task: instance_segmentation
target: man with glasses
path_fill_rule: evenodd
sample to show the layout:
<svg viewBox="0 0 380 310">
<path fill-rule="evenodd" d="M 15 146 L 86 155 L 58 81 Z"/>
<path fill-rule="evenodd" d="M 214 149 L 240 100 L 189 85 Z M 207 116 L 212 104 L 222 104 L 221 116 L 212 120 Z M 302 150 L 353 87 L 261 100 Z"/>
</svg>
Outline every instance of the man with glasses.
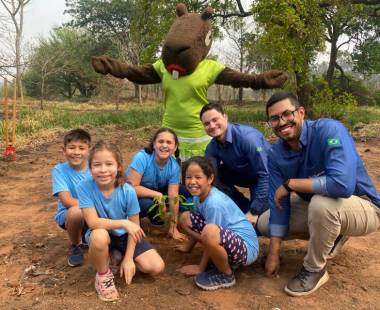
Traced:
<svg viewBox="0 0 380 310">
<path fill-rule="evenodd" d="M 200 113 L 200 118 L 207 134 L 213 138 L 206 148 L 206 156 L 211 158 L 215 161 L 220 189 L 230 196 L 243 212 L 251 223 L 256 224 L 257 216 L 267 209 L 267 201 L 269 177 L 267 166 L 267 151 L 270 145 L 261 132 L 254 128 L 244 125 L 232 123 L 228 122 L 228 117 L 219 103 L 209 103 L 203 107 Z M 250 189 L 250 199 L 246 198 L 235 186 L 246 188 Z"/>
<path fill-rule="evenodd" d="M 305 110 L 293 94 L 281 92 L 273 95 L 266 104 L 266 112 L 269 126 L 279 138 L 268 152 L 268 167 L 270 175 L 269 194 L 269 210 L 258 219 L 258 230 L 264 235 L 270 236 L 269 252 L 266 261 L 266 274 L 271 277 L 278 274 L 280 263 L 280 247 L 283 239 L 300 238 L 309 239 L 308 249 L 300 272 L 286 284 L 285 291 L 291 296 L 301 296 L 310 294 L 328 281 L 328 274 L 326 270 L 326 260 L 335 256 L 337 251 L 350 236 L 361 236 L 378 230 L 380 226 L 380 198 L 356 150 L 354 142 L 347 130 L 340 122 L 331 119 L 305 120 Z"/>
</svg>

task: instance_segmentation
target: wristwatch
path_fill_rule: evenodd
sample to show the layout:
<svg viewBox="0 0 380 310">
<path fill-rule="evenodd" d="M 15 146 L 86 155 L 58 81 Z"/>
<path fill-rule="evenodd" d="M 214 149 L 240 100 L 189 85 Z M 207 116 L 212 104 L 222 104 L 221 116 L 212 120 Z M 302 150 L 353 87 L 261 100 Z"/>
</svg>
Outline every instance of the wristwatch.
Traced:
<svg viewBox="0 0 380 310">
<path fill-rule="evenodd" d="M 285 189 L 290 193 L 294 191 L 290 188 L 289 184 L 290 180 L 289 178 L 288 180 L 287 180 L 282 184 Z"/>
</svg>

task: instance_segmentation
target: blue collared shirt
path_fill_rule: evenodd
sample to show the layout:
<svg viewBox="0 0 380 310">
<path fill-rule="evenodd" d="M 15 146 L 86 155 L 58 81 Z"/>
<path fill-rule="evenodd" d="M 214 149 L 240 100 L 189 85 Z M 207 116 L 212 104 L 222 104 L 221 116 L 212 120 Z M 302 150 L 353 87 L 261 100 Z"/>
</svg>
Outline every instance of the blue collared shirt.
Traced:
<svg viewBox="0 0 380 310">
<path fill-rule="evenodd" d="M 238 186 L 250 188 L 251 196 L 250 210 L 254 213 L 262 213 L 267 207 L 268 191 L 269 177 L 267 163 L 267 155 L 270 145 L 261 132 L 254 128 L 240 124 L 228 123 L 224 145 L 214 137 L 206 148 L 206 156 L 211 157 L 215 159 L 218 167 L 224 165 L 231 173 L 231 180 Z"/>
<path fill-rule="evenodd" d="M 366 196 L 376 205 L 380 207 L 380 197 L 369 176 L 363 162 L 357 152 L 354 142 L 347 129 L 340 122 L 330 119 L 320 119 L 315 121 L 305 120 L 299 140 L 301 149 L 299 152 L 292 151 L 284 140 L 280 139 L 272 146 L 268 153 L 268 166 L 270 175 L 269 190 L 269 205 L 270 209 L 269 232 L 271 236 L 283 237 L 287 235 L 290 215 L 290 201 L 289 197 L 284 198 L 281 204 L 283 209 L 276 208 L 274 204 L 274 195 L 278 187 L 287 179 L 298 178 L 312 178 L 313 193 L 336 198 L 347 198 L 352 195 L 359 196 Z M 298 193 L 303 199 L 310 200 L 313 194 Z"/>
</svg>

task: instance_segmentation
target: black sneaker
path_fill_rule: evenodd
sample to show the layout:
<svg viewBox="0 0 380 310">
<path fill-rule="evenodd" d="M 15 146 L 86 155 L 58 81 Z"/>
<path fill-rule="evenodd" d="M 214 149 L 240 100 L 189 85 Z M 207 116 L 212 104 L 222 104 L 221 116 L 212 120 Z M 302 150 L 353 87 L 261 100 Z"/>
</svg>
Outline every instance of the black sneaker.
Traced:
<svg viewBox="0 0 380 310">
<path fill-rule="evenodd" d="M 303 296 L 311 294 L 328 281 L 329 276 L 325 266 L 321 271 L 317 272 L 311 272 L 307 271 L 303 266 L 301 270 L 293 279 L 289 281 L 284 289 L 286 293 L 292 296 Z"/>
<path fill-rule="evenodd" d="M 83 265 L 84 259 L 81 246 L 79 245 L 71 245 L 69 249 L 68 258 L 68 265 L 72 267 L 75 267 Z"/>
<path fill-rule="evenodd" d="M 340 250 L 347 241 L 349 238 L 349 236 L 347 236 L 339 235 L 335 241 L 334 244 L 327 257 L 328 261 L 330 259 L 332 259 L 338 254 Z"/>
</svg>

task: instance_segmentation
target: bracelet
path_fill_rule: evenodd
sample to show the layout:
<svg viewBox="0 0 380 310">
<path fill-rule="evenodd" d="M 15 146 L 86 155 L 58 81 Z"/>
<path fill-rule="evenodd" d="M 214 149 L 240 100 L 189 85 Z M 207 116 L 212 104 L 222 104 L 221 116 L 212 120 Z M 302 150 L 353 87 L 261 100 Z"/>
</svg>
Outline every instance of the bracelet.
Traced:
<svg viewBox="0 0 380 310">
<path fill-rule="evenodd" d="M 282 184 L 285 189 L 290 193 L 294 191 L 290 188 L 289 184 L 290 180 L 289 178 L 288 180 L 287 180 Z"/>
</svg>

